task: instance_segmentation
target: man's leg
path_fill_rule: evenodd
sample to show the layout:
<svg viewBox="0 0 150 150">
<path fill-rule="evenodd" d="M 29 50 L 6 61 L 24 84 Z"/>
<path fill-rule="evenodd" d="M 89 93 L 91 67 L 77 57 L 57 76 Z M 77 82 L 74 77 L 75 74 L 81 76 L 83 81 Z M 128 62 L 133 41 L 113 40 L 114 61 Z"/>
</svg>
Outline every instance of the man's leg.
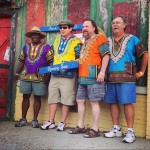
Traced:
<svg viewBox="0 0 150 150">
<path fill-rule="evenodd" d="M 60 122 L 59 122 L 57 127 L 57 131 L 64 131 L 65 129 L 67 116 L 68 116 L 70 108 L 70 106 L 66 105 L 62 105 L 62 117 Z"/>
<path fill-rule="evenodd" d="M 30 99 L 30 94 L 23 94 L 22 108 L 22 117 L 15 125 L 15 127 L 22 127 L 26 125 L 27 123 L 26 117 L 28 109 L 29 109 L 30 104 L 29 97 Z"/>
<path fill-rule="evenodd" d="M 121 137 L 122 136 L 122 132 L 120 126 L 119 127 L 119 122 L 120 108 L 118 104 L 110 104 L 110 110 L 112 119 L 113 125 L 112 129 L 108 132 L 104 134 L 104 136 L 109 138 L 116 137 Z"/>
<path fill-rule="evenodd" d="M 127 127 L 129 128 L 133 128 L 134 120 L 134 106 L 131 104 L 125 104 L 124 106 L 124 110 L 125 116 L 127 123 Z"/>
<path fill-rule="evenodd" d="M 85 112 L 85 107 L 86 109 L 85 104 L 86 101 L 83 99 L 81 100 L 77 100 L 78 110 L 78 125 L 80 128 L 84 128 L 84 122 Z"/>
<path fill-rule="evenodd" d="M 31 123 L 33 128 L 38 128 L 39 127 L 37 118 L 41 107 L 41 96 L 34 95 L 34 102 L 33 107 L 34 111 L 34 115 L 33 119 Z"/>
<path fill-rule="evenodd" d="M 120 108 L 118 104 L 110 104 L 110 110 L 112 119 L 113 125 L 119 125 L 119 118 L 120 112 Z"/>
<path fill-rule="evenodd" d="M 68 116 L 70 108 L 70 106 L 66 105 L 62 105 L 62 117 L 61 122 L 66 123 L 67 116 Z"/>
<path fill-rule="evenodd" d="M 23 94 L 22 108 L 22 118 L 25 119 L 26 119 L 27 112 L 29 108 L 30 104 L 29 97 L 30 99 L 31 94 Z"/>
<path fill-rule="evenodd" d="M 122 142 L 127 143 L 133 143 L 135 139 L 135 135 L 133 130 L 134 118 L 134 105 L 133 107 L 132 103 L 128 104 L 124 104 L 124 111 L 127 124 L 128 129 L 127 130 L 126 135 Z"/>
<path fill-rule="evenodd" d="M 99 102 L 90 102 L 92 110 L 93 119 L 93 123 L 92 128 L 93 129 L 96 131 L 98 131 L 99 120 L 100 110 L 100 106 Z"/>
<path fill-rule="evenodd" d="M 41 96 L 34 95 L 34 106 L 33 104 L 34 112 L 34 118 L 32 119 L 37 120 L 38 115 L 41 107 Z"/>
<path fill-rule="evenodd" d="M 49 104 L 49 121 L 52 123 L 56 122 L 55 121 L 54 122 L 55 116 L 57 109 L 58 104 L 56 103 L 52 103 L 54 104 Z"/>
</svg>

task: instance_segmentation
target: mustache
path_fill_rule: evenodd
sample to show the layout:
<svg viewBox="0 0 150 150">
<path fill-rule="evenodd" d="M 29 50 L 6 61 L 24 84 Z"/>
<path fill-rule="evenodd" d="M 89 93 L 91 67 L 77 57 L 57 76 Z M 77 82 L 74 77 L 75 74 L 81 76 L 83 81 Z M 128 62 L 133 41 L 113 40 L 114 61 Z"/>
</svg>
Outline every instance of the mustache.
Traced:
<svg viewBox="0 0 150 150">
<path fill-rule="evenodd" d="M 86 30 L 82 30 L 83 34 L 85 32 L 89 32 Z"/>
</svg>

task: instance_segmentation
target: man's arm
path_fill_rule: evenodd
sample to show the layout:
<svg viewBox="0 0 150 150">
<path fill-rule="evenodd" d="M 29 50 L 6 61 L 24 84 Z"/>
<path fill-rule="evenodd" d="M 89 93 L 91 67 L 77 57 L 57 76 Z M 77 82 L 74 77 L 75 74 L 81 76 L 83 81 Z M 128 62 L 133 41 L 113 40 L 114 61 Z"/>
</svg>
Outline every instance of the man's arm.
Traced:
<svg viewBox="0 0 150 150">
<path fill-rule="evenodd" d="M 16 73 L 14 77 L 15 81 L 17 82 L 19 78 L 19 76 L 24 66 L 24 63 L 23 62 L 19 62 L 17 68 Z"/>
<path fill-rule="evenodd" d="M 98 75 L 97 81 L 100 82 L 104 82 L 104 80 L 106 69 L 107 68 L 110 56 L 109 54 L 105 54 L 102 59 L 102 64 L 100 72 Z"/>
<path fill-rule="evenodd" d="M 148 63 L 148 54 L 146 51 L 142 56 L 141 68 L 139 72 L 136 73 L 136 77 L 137 79 L 143 76 L 144 76 L 145 71 Z"/>
</svg>

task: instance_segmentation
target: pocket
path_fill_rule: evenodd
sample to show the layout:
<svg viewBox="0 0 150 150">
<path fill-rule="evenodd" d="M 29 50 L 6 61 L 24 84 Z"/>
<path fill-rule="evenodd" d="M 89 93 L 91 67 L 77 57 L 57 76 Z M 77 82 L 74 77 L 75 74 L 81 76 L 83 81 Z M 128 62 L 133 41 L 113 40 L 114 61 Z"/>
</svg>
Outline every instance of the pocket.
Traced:
<svg viewBox="0 0 150 150">
<path fill-rule="evenodd" d="M 97 78 L 99 71 L 100 73 L 100 68 L 97 66 L 93 65 L 89 65 L 88 68 L 88 78 L 91 79 L 96 79 Z"/>
<path fill-rule="evenodd" d="M 93 85 L 93 93 L 95 96 L 96 97 L 104 97 L 106 91 L 106 87 L 105 83 L 100 83 L 102 84 L 97 84 Z"/>
<path fill-rule="evenodd" d="M 125 73 L 132 75 L 134 75 L 135 74 L 137 69 L 136 64 L 137 63 L 129 62 L 125 62 Z"/>
</svg>

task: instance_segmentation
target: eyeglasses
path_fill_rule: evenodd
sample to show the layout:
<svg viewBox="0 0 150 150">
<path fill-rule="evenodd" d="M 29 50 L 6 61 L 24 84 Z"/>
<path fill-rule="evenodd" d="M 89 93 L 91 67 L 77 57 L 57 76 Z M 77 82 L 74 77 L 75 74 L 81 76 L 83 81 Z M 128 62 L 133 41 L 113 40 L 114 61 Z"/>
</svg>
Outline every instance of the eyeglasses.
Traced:
<svg viewBox="0 0 150 150">
<path fill-rule="evenodd" d="M 117 24 L 117 25 L 120 24 L 124 24 L 124 22 L 113 22 L 111 23 L 112 25 Z"/>
<path fill-rule="evenodd" d="M 69 27 L 65 26 L 64 27 L 60 27 L 60 29 L 67 29 Z"/>
</svg>

